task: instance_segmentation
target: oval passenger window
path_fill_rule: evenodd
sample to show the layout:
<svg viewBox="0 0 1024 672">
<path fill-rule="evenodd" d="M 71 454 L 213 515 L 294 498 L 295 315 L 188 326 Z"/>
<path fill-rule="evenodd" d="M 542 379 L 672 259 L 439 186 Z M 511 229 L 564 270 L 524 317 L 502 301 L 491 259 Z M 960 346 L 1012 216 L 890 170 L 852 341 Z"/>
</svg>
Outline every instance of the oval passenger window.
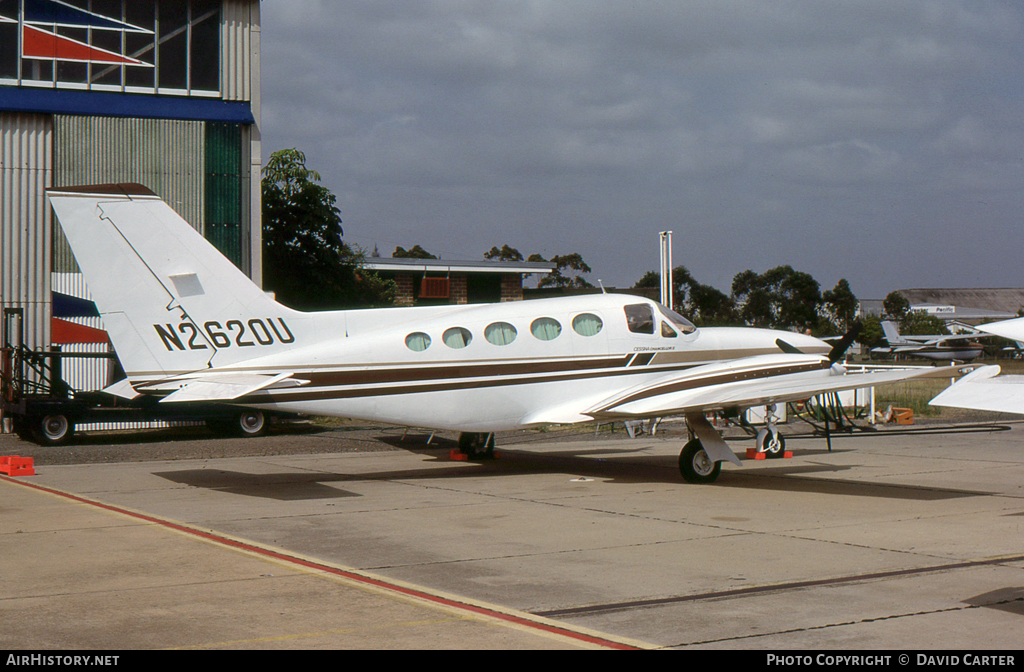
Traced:
<svg viewBox="0 0 1024 672">
<path fill-rule="evenodd" d="M 538 339 L 544 341 L 549 341 L 555 339 L 560 335 L 562 327 L 558 321 L 552 318 L 545 317 L 534 320 L 531 326 L 531 333 Z"/>
<path fill-rule="evenodd" d="M 459 327 L 454 327 L 445 331 L 442 336 L 444 344 L 449 347 L 455 349 L 460 349 L 468 346 L 472 339 L 471 333 L 466 329 Z"/>
<path fill-rule="evenodd" d="M 416 352 L 421 352 L 426 350 L 430 346 L 431 342 L 429 335 L 421 332 L 415 332 L 406 337 L 405 342 L 408 348 Z"/>
<path fill-rule="evenodd" d="M 517 337 L 517 331 L 513 325 L 503 322 L 489 324 L 485 329 L 485 339 L 489 342 L 495 345 L 502 346 L 512 343 Z"/>
<path fill-rule="evenodd" d="M 603 322 L 597 315 L 586 313 L 579 315 L 574 318 L 572 324 L 574 331 L 583 336 L 590 337 L 597 335 L 603 329 Z"/>
</svg>

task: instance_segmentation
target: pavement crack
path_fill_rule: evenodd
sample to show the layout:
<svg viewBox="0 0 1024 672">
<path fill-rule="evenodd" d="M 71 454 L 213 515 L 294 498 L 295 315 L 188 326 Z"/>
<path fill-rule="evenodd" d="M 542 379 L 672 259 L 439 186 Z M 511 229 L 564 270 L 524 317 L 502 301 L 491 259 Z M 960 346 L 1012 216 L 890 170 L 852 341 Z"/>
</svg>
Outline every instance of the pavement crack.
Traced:
<svg viewBox="0 0 1024 672">
<path fill-rule="evenodd" d="M 664 648 L 683 648 L 727 642 L 732 642 L 776 636 L 818 631 L 900 619 L 948 613 L 962 612 L 982 608 L 996 608 L 1016 603 L 1024 603 L 1024 598 L 1014 598 L 985 604 L 957 606 L 937 609 L 886 615 L 853 620 L 787 629 L 777 630 L 761 633 L 709 639 L 678 643 Z"/>
</svg>

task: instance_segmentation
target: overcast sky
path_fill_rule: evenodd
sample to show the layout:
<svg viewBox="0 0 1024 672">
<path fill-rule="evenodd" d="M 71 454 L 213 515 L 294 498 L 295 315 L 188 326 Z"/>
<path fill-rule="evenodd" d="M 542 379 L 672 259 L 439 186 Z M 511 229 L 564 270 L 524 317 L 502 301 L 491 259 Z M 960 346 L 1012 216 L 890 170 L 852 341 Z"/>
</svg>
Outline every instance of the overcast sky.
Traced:
<svg viewBox="0 0 1024 672">
<path fill-rule="evenodd" d="M 629 286 L 659 264 L 658 231 L 674 230 L 674 262 L 686 266 L 697 280 L 728 292 L 735 273 L 787 264 L 813 275 L 826 290 L 845 276 L 859 298 L 880 298 L 893 289 L 917 287 L 1024 287 L 1024 2 L 1007 1 L 635 0 L 263 0 L 262 5 L 262 128 L 264 161 L 274 150 L 297 147 L 337 197 L 347 241 L 383 255 L 418 244 L 448 260 L 479 259 L 493 244 L 549 256 L 579 251 L 606 286 Z"/>
</svg>

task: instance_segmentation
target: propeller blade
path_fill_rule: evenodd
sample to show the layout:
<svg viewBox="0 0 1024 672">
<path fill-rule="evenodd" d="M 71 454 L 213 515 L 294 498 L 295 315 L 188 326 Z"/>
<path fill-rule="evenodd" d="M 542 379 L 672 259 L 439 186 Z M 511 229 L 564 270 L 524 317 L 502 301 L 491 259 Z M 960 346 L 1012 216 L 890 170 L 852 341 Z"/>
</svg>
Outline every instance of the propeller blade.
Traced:
<svg viewBox="0 0 1024 672">
<path fill-rule="evenodd" d="M 842 359 L 847 351 L 863 328 L 863 324 L 857 320 L 836 344 L 829 353 L 828 358 L 830 362 L 834 363 Z"/>
<path fill-rule="evenodd" d="M 785 353 L 790 354 L 806 354 L 794 346 L 786 342 L 781 339 L 777 339 L 776 342 L 777 346 Z"/>
</svg>

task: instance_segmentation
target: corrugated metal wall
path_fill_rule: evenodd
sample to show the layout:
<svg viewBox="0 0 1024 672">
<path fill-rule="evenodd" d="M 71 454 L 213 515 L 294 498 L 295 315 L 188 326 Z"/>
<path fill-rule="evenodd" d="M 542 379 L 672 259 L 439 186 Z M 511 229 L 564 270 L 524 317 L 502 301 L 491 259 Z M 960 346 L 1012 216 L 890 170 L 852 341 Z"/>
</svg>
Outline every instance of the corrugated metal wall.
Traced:
<svg viewBox="0 0 1024 672">
<path fill-rule="evenodd" d="M 252 53 L 253 26 L 259 27 L 259 5 L 245 0 L 225 0 L 222 9 L 221 36 L 221 90 L 222 98 L 226 100 L 246 101 L 253 100 Z M 253 17 L 252 12 L 256 12 L 257 16 Z"/>
<path fill-rule="evenodd" d="M 152 189 L 199 231 L 203 231 L 204 195 L 204 122 L 175 120 L 137 119 L 56 115 L 54 119 L 54 186 L 65 186 L 125 182 L 138 182 Z M 78 269 L 59 227 L 54 236 L 54 271 L 73 272 Z"/>
<path fill-rule="evenodd" d="M 249 186 L 242 181 L 242 138 L 241 127 L 236 124 L 223 124 L 207 123 L 206 128 L 206 180 L 205 235 L 222 253 L 241 268 L 243 255 L 242 224 L 243 189 Z"/>
<path fill-rule="evenodd" d="M 51 271 L 77 272 L 77 265 L 44 199 L 46 187 L 129 181 L 143 183 L 164 198 L 180 214 L 206 236 L 205 223 L 210 213 L 205 200 L 211 189 L 216 189 L 216 226 L 235 226 L 236 240 L 227 229 L 212 237 L 248 273 L 260 284 L 260 89 L 260 6 L 255 0 L 223 0 L 220 49 L 221 99 L 249 102 L 257 125 L 220 129 L 212 140 L 217 147 L 215 160 L 207 166 L 207 124 L 201 121 L 0 113 L 0 305 L 25 307 L 26 344 L 37 349 L 50 343 Z M 240 154 L 221 146 L 227 135 L 240 144 Z"/>
<path fill-rule="evenodd" d="M 53 175 L 51 159 L 53 138 L 52 123 L 48 115 L 0 113 L 0 244 L 0 301 L 3 307 L 22 306 L 25 310 L 26 346 L 39 347 L 48 343 L 50 310 L 50 266 L 51 216 L 45 201 L 45 189 L 51 185 Z"/>
</svg>

